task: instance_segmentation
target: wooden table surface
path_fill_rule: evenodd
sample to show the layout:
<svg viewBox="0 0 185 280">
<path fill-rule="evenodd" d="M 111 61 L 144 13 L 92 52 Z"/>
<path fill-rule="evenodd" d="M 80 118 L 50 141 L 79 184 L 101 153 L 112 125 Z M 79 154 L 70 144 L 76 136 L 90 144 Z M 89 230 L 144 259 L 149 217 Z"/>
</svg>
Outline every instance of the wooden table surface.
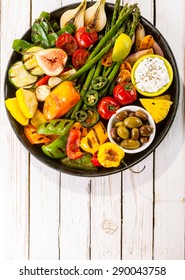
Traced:
<svg viewBox="0 0 185 280">
<path fill-rule="evenodd" d="M 26 260 L 42 260 L 46 259 L 55 260 L 59 259 L 66 260 L 72 259 L 81 260 L 157 259 L 184 259 L 185 207 L 185 175 L 184 160 L 185 156 L 184 137 L 185 128 L 184 121 L 184 90 L 185 18 L 184 14 L 185 4 L 184 0 L 138 0 L 142 15 L 157 26 L 168 42 L 176 58 L 180 76 L 180 100 L 177 114 L 170 130 L 164 140 L 151 155 L 134 167 L 135 170 L 139 170 L 145 165 L 145 170 L 138 175 L 128 171 L 109 176 L 96 178 L 85 178 L 66 175 L 50 168 L 41 163 L 27 152 L 15 135 L 7 118 L 4 106 L 4 75 L 12 49 L 13 39 L 21 37 L 43 10 L 50 11 L 76 1 L 42 0 L 1 0 L 1 70 L 0 135 L 0 175 L 1 201 L 0 254 L 1 259 Z M 135 3 L 135 0 L 123 2 Z"/>
</svg>

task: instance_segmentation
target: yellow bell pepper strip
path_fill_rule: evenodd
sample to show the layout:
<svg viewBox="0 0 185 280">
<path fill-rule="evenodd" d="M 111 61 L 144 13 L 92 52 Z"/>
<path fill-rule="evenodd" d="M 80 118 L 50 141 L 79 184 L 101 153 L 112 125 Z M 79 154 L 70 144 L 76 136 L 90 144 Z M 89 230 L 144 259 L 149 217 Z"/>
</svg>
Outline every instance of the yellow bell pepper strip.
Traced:
<svg viewBox="0 0 185 280">
<path fill-rule="evenodd" d="M 79 129 L 81 132 L 81 137 L 83 137 L 87 135 L 88 131 L 88 129 L 83 126 L 82 125 L 80 122 L 76 122 L 71 126 L 70 130 L 73 129 Z"/>
<path fill-rule="evenodd" d="M 17 101 L 17 98 L 15 97 L 13 98 L 9 98 L 6 100 L 5 101 L 5 105 L 8 110 L 14 119 L 19 123 L 24 126 L 28 124 L 29 123 L 29 119 L 25 117 L 21 110 Z"/>
<path fill-rule="evenodd" d="M 37 128 L 32 125 L 33 124 L 29 124 L 24 127 L 24 131 L 25 135 L 30 143 L 33 144 L 49 144 L 51 141 L 46 135 L 42 134 L 38 134 L 37 132 Z"/>
<path fill-rule="evenodd" d="M 25 116 L 25 117 L 30 118 L 32 118 L 34 115 L 38 106 L 38 102 L 35 93 L 33 91 L 22 88 L 19 88 L 16 92 L 16 97 L 20 108 Z"/>
<path fill-rule="evenodd" d="M 46 119 L 49 120 L 59 118 L 64 115 L 73 107 L 78 103 L 80 99 L 80 95 L 79 94 L 75 88 L 72 82 L 68 81 L 63 81 L 65 82 L 60 83 L 47 97 L 44 103 L 43 109 L 43 113 Z"/>
<path fill-rule="evenodd" d="M 93 154 L 97 151 L 98 151 L 100 146 L 108 139 L 108 135 L 106 130 L 105 127 L 101 121 L 99 121 L 95 126 L 91 128 L 91 129 L 86 136 L 82 138 L 80 145 L 80 146 L 83 150 L 92 154 Z"/>
<path fill-rule="evenodd" d="M 70 129 L 69 135 L 67 140 L 66 151 L 67 156 L 71 159 L 77 159 L 81 157 L 82 157 L 83 154 L 81 150 L 80 149 L 80 145 L 81 133 L 79 129 L 72 129 L 71 131 Z"/>
<path fill-rule="evenodd" d="M 71 168 L 73 168 L 86 171 L 86 170 L 91 171 L 93 172 L 97 170 L 97 167 L 94 166 L 91 161 L 92 157 L 92 155 L 88 153 L 86 154 L 85 154 L 81 157 L 77 159 L 73 160 L 67 157 L 62 158 L 61 161 L 62 164 L 69 167 L 71 171 Z"/>
<path fill-rule="evenodd" d="M 124 158 L 125 154 L 123 150 L 118 146 L 116 144 L 109 142 L 107 142 L 100 146 L 98 153 L 98 160 L 100 164 L 106 168 L 117 167 L 120 165 L 122 159 Z"/>
<path fill-rule="evenodd" d="M 37 128 L 42 124 L 45 122 L 46 122 L 46 120 L 42 112 L 37 108 L 37 109 L 33 117 L 32 119 L 31 117 L 30 123 Z"/>
</svg>

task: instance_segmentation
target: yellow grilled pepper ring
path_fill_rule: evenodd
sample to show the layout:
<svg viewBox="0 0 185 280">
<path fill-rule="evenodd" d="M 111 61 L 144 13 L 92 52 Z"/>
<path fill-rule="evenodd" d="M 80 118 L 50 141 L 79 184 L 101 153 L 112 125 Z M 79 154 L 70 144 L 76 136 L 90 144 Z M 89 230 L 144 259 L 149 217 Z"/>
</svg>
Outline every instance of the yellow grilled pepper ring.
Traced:
<svg viewBox="0 0 185 280">
<path fill-rule="evenodd" d="M 123 150 L 118 146 L 116 144 L 109 142 L 107 142 L 100 146 L 98 154 L 98 160 L 101 165 L 107 168 L 114 167 L 115 167 L 119 166 L 122 159 L 124 158 L 125 154 Z"/>
</svg>

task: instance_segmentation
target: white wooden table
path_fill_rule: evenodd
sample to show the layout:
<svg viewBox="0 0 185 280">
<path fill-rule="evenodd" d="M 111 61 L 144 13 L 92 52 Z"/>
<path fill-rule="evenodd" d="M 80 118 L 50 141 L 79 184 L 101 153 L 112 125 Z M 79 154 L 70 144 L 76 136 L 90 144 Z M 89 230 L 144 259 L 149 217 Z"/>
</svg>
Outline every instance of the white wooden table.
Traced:
<svg viewBox="0 0 185 280">
<path fill-rule="evenodd" d="M 185 130 L 184 119 L 184 99 L 183 94 L 185 50 L 185 18 L 184 14 L 185 6 L 184 0 L 141 0 L 137 1 L 143 16 L 156 25 L 167 40 L 173 50 L 178 66 L 180 77 L 180 101 L 176 118 L 169 132 L 156 151 L 143 161 L 133 167 L 138 171 L 145 165 L 145 170 L 139 174 L 134 174 L 128 171 L 109 176 L 96 178 L 83 178 L 66 175 L 58 172 L 42 164 L 28 153 L 16 137 L 8 121 L 4 106 L 4 92 L 3 87 L 5 70 L 12 51 L 11 47 L 13 39 L 21 37 L 41 11 L 51 11 L 74 1 L 44 0 L 1 0 L 1 61 L 0 126 L 0 185 L 1 193 L 0 258 L 5 259 L 22 260 L 31 259 L 70 260 L 68 259 L 85 260 L 91 259 L 102 260 L 135 259 L 184 259 L 185 207 L 185 170 L 184 165 L 185 159 L 184 134 Z M 123 2 L 135 3 L 136 0 Z"/>
</svg>

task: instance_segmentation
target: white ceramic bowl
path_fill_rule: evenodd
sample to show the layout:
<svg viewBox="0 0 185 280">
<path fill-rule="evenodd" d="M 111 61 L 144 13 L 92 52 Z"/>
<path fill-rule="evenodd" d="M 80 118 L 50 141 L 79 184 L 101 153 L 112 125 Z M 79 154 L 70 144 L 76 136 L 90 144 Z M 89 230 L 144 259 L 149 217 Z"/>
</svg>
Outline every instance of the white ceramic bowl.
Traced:
<svg viewBox="0 0 185 280">
<path fill-rule="evenodd" d="M 109 140 L 113 143 L 117 144 L 117 145 L 123 149 L 125 153 L 133 154 L 138 153 L 146 149 L 151 144 L 154 139 L 156 131 L 156 128 L 155 123 L 152 117 L 146 110 L 139 106 L 131 105 L 127 105 L 129 106 L 125 106 L 116 111 L 116 114 L 112 115 L 110 119 L 109 120 L 107 128 Z M 111 133 L 110 132 L 115 123 L 119 121 L 116 119 L 116 115 L 121 112 L 126 110 L 132 112 L 134 112 L 138 110 L 141 110 L 146 113 L 148 117 L 148 121 L 151 127 L 153 127 L 153 131 L 151 135 L 149 137 L 149 141 L 146 143 L 142 144 L 139 148 L 133 149 L 127 149 L 123 148 L 111 137 Z"/>
</svg>

